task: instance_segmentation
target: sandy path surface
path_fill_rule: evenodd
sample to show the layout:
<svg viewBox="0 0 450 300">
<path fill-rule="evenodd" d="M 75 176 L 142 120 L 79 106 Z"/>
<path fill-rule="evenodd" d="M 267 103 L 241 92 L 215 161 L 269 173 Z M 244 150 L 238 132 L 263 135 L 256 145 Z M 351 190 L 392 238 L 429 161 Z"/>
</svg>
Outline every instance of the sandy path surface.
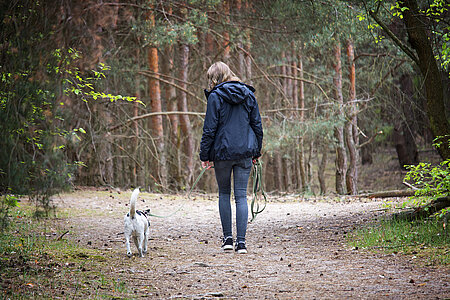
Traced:
<svg viewBox="0 0 450 300">
<path fill-rule="evenodd" d="M 426 267 L 410 256 L 379 254 L 359 249 L 351 249 L 346 243 L 346 235 L 361 224 L 369 222 L 379 214 L 380 202 L 359 202 L 303 201 L 293 198 L 282 198 L 269 203 L 265 211 L 249 224 L 247 234 L 249 254 L 225 253 L 220 249 L 221 228 L 215 196 L 195 196 L 189 202 L 179 197 L 142 193 L 136 206 L 140 209 L 151 208 L 153 214 L 168 215 L 185 203 L 179 212 L 167 218 L 151 218 L 151 236 L 148 254 L 143 258 L 138 258 L 133 244 L 133 258 L 126 257 L 123 233 L 123 216 L 128 210 L 128 203 L 131 192 L 104 192 L 84 191 L 63 195 L 55 202 L 62 207 L 69 208 L 69 215 L 64 225 L 71 230 L 70 238 L 87 247 L 98 249 L 116 262 L 104 271 L 127 277 L 127 286 L 133 290 L 136 297 L 163 299 L 203 299 L 220 297 L 231 299 L 442 299 L 450 297 L 450 273 L 448 268 Z"/>
</svg>

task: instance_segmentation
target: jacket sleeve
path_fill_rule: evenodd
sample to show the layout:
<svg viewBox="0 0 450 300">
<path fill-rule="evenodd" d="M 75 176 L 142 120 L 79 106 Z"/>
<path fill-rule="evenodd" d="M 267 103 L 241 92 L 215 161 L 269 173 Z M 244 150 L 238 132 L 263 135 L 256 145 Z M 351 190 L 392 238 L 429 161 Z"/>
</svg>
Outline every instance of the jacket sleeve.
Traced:
<svg viewBox="0 0 450 300">
<path fill-rule="evenodd" d="M 258 154 L 254 157 L 257 158 L 261 156 L 261 152 L 263 137 L 263 131 L 260 113 L 259 111 L 259 107 L 257 102 L 255 98 L 255 104 L 253 108 L 250 113 L 250 125 L 254 132 L 255 133 L 258 145 L 257 153 Z"/>
<path fill-rule="evenodd" d="M 206 114 L 204 122 L 203 131 L 200 147 L 200 161 L 210 161 L 209 154 L 212 146 L 213 146 L 216 134 L 219 118 L 219 113 L 220 101 L 218 95 L 215 93 L 211 93 L 208 97 Z"/>
</svg>

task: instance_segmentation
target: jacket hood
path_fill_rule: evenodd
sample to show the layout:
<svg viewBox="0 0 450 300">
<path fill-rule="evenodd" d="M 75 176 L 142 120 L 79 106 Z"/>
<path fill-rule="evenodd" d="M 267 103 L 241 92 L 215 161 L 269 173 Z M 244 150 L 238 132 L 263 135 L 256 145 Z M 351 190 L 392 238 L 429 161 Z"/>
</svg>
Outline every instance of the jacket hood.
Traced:
<svg viewBox="0 0 450 300">
<path fill-rule="evenodd" d="M 255 92 L 255 90 L 252 86 L 236 81 L 231 81 L 227 82 L 223 82 L 215 87 L 210 91 L 205 90 L 205 94 L 207 98 L 212 92 L 216 92 L 223 100 L 231 104 L 235 104 L 235 105 L 243 103 L 251 94 Z"/>
</svg>

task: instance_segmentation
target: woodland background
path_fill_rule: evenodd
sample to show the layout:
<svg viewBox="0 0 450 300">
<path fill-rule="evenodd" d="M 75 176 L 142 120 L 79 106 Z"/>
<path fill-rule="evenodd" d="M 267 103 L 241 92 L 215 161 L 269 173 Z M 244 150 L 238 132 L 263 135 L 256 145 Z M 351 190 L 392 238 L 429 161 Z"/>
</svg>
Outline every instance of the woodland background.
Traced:
<svg viewBox="0 0 450 300">
<path fill-rule="evenodd" d="M 252 0 L 126 1 L 117 0 L 55 1 L 24 0 L 20 1 L 0 1 L 0 66 L 1 74 L 0 103 L 0 193 L 30 193 L 43 198 L 65 187 L 84 185 L 121 187 L 140 186 L 147 191 L 176 192 L 189 189 L 200 171 L 198 151 L 206 105 L 203 89 L 207 87 L 206 70 L 214 61 L 225 61 L 244 82 L 254 86 L 263 120 L 264 133 L 263 160 L 266 191 L 280 192 L 356 194 L 365 188 L 358 175 L 373 162 L 373 155 L 385 149 L 396 149 L 399 169 L 419 162 L 419 149 L 431 149 L 436 136 L 446 143 L 449 135 L 449 2 L 445 0 L 425 1 L 340 1 Z M 200 182 L 196 189 L 208 192 L 215 191 L 215 180 L 211 171 Z M 445 146 L 436 152 L 442 160 L 450 157 Z"/>
</svg>

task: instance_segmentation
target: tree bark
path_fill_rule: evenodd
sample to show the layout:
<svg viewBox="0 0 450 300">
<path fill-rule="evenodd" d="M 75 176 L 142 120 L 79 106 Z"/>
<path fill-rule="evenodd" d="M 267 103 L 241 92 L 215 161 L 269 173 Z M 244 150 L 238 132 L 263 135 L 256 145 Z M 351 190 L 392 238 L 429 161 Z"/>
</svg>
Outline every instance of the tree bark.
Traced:
<svg viewBox="0 0 450 300">
<path fill-rule="evenodd" d="M 294 151 L 294 164 L 295 184 L 295 188 L 301 190 L 302 186 L 302 178 L 300 170 L 299 157 L 300 151 L 295 146 Z M 293 119 L 298 120 L 299 118 L 298 112 L 299 102 L 298 98 L 299 90 L 299 80 L 293 80 L 292 99 L 292 103 L 294 110 L 292 113 Z M 293 56 L 292 63 L 292 76 L 297 79 L 298 74 L 298 70 L 297 59 L 298 61 L 297 51 L 294 42 L 292 42 L 292 58 Z M 300 145 L 300 138 L 296 138 L 297 145 Z"/>
<path fill-rule="evenodd" d="M 192 133 L 192 127 L 188 115 L 184 114 L 180 116 L 180 124 L 183 135 L 185 139 L 185 153 L 187 162 L 186 165 L 186 186 L 189 187 L 191 186 L 193 176 L 194 158 L 194 143 Z M 180 48 L 180 77 L 182 81 L 180 84 L 185 90 L 187 88 L 188 74 L 189 50 L 189 46 L 184 44 Z M 180 91 L 179 98 L 178 107 L 180 111 L 186 112 L 188 111 L 187 100 L 187 95 L 184 91 Z"/>
<path fill-rule="evenodd" d="M 299 154 L 298 152 L 299 160 L 299 164 L 298 164 L 300 176 L 302 192 L 306 192 L 308 188 L 307 179 L 307 175 L 305 169 L 304 140 L 302 135 L 299 140 Z M 298 89 L 296 93 L 299 99 L 295 99 L 294 102 L 296 104 L 295 108 L 300 109 L 300 113 L 299 118 L 300 124 L 304 123 L 305 116 L 304 111 L 305 102 L 304 87 L 304 81 L 296 81 Z M 302 50 L 303 49 L 299 48 L 297 53 L 298 67 L 298 76 L 303 79 L 303 69 Z"/>
<path fill-rule="evenodd" d="M 225 30 L 223 33 L 224 40 L 223 41 L 223 61 L 228 64 L 230 59 L 230 53 L 231 49 L 230 44 L 230 36 L 229 32 Z M 223 0 L 223 15 L 225 18 L 225 23 L 228 24 L 230 20 L 230 5 L 229 0 L 225 0 L 224 2 Z"/>
<path fill-rule="evenodd" d="M 177 183 L 179 182 L 181 175 L 181 157 L 180 126 L 179 115 L 175 114 L 169 114 L 168 116 L 170 124 L 170 138 L 172 146 L 172 154 L 174 159 L 174 163 L 175 167 L 172 175 Z M 174 77 L 175 77 L 174 50 L 172 45 L 167 48 L 167 71 L 170 76 L 169 82 L 173 84 L 166 85 L 166 95 L 168 110 L 169 112 L 173 112 L 178 111 L 177 95 L 176 90 Z"/>
<path fill-rule="evenodd" d="M 139 125 L 136 120 L 133 124 L 134 136 L 133 140 L 135 157 L 139 160 L 141 160 L 139 148 L 139 137 L 140 133 L 139 129 Z M 142 177 L 142 171 L 136 162 L 133 162 L 133 181 L 136 186 L 140 186 L 142 182 L 138 183 Z M 138 100 L 141 100 L 140 81 L 140 75 L 136 75 L 135 90 L 135 95 Z M 139 114 L 139 103 L 135 102 L 133 109 L 133 117 L 137 117 Z M 140 49 L 138 46 L 136 54 L 137 61 L 140 62 Z"/>
<path fill-rule="evenodd" d="M 246 54 L 245 58 L 246 74 L 246 79 L 247 83 L 251 85 L 252 83 L 252 61 L 250 56 L 251 46 L 251 39 L 250 30 L 247 30 L 246 38 L 247 36 L 247 38 L 245 46 Z M 246 4 L 246 6 L 248 2 L 247 0 Z"/>
<path fill-rule="evenodd" d="M 297 66 L 297 60 L 299 65 L 301 64 L 300 62 L 301 54 L 301 50 L 299 50 L 298 56 L 296 51 L 294 42 L 292 42 L 292 56 L 293 58 L 291 63 L 292 73 L 293 78 L 297 78 L 298 76 L 298 68 L 301 69 L 302 74 L 303 72 L 302 68 Z M 303 84 L 303 81 L 293 80 L 292 95 L 293 108 L 296 110 L 293 113 L 294 118 L 297 118 L 298 114 L 299 103 L 298 99 L 299 89 L 299 84 Z M 302 86 L 302 90 L 303 92 L 303 88 Z"/>
<path fill-rule="evenodd" d="M 353 41 L 349 40 L 347 42 L 347 54 L 349 65 L 349 80 L 350 84 L 349 95 L 349 107 L 350 107 L 345 127 L 345 136 L 349 157 L 349 162 L 346 177 L 347 194 L 354 195 L 358 193 L 357 188 L 358 172 L 357 168 L 358 166 L 359 154 L 356 145 L 357 139 L 357 105 L 355 101 L 356 99 L 356 73 L 354 59 Z"/>
<path fill-rule="evenodd" d="M 344 137 L 344 128 L 338 124 L 334 129 L 334 135 L 337 141 L 336 150 L 336 178 L 335 176 L 336 192 L 339 194 L 345 194 L 345 186 L 346 182 L 345 178 L 347 166 L 347 162 L 345 146 Z M 344 115 L 344 107 L 342 91 L 342 81 L 341 58 L 341 45 L 338 40 L 335 45 L 334 52 L 335 55 L 334 59 L 334 63 L 335 75 L 333 80 L 334 84 L 334 94 L 335 99 L 339 106 L 340 115 Z"/>
<path fill-rule="evenodd" d="M 414 113 L 414 99 L 413 82 L 410 74 L 403 74 L 400 78 L 400 87 L 401 97 L 400 95 L 401 102 L 401 106 L 403 113 L 404 117 L 401 123 L 400 128 L 404 142 L 404 146 L 406 151 L 406 155 L 402 158 L 399 157 L 399 161 L 402 160 L 403 164 L 401 164 L 402 168 L 405 164 L 412 165 L 419 163 L 417 146 L 415 140 L 415 132 L 417 132 L 414 120 L 416 120 Z"/>
<path fill-rule="evenodd" d="M 321 147 L 321 151 L 322 155 L 319 165 L 318 170 L 318 178 L 320 190 L 320 194 L 322 195 L 326 194 L 326 187 L 325 172 L 327 161 L 328 151 L 328 147 L 325 145 Z"/>
<path fill-rule="evenodd" d="M 276 188 L 277 188 L 279 192 L 282 192 L 284 190 L 283 181 L 284 183 L 283 176 L 283 160 L 280 151 L 276 151 L 274 155 L 275 157 L 275 167 L 276 181 L 275 179 Z"/>
<path fill-rule="evenodd" d="M 163 120 L 161 115 L 156 115 L 151 118 L 151 126 L 153 133 L 155 136 L 155 142 L 158 153 L 158 175 L 160 182 L 158 182 L 163 188 L 167 188 L 167 175 L 166 158 L 164 136 L 163 124 Z M 162 112 L 161 96 L 160 85 L 158 75 L 154 77 L 156 78 L 149 79 L 149 91 L 151 111 L 154 112 Z M 149 69 L 156 74 L 159 73 L 159 60 L 158 51 L 156 47 L 152 47 L 148 49 L 148 57 Z"/>
<path fill-rule="evenodd" d="M 394 214 L 393 217 L 395 219 L 399 219 L 411 221 L 418 219 L 422 219 L 428 217 L 433 214 L 438 212 L 445 208 L 450 207 L 450 197 L 444 197 L 433 200 L 429 203 L 423 206 L 413 209 Z"/>
<path fill-rule="evenodd" d="M 292 179 L 292 166 L 289 158 L 288 157 L 284 157 L 283 159 L 284 165 L 284 175 L 285 187 L 287 192 L 292 192 L 293 183 Z M 292 152 L 285 148 L 283 152 Z"/>
<path fill-rule="evenodd" d="M 286 66 L 287 64 L 286 55 L 285 51 L 282 51 L 281 54 L 281 65 L 280 69 L 282 77 L 281 79 L 282 85 L 283 96 L 284 100 L 283 102 L 286 102 L 286 98 L 288 94 L 287 68 Z M 286 103 L 283 103 L 284 106 L 286 106 Z"/>
<path fill-rule="evenodd" d="M 443 84 L 441 74 L 431 46 L 431 40 L 430 40 L 425 27 L 426 21 L 421 16 L 416 0 L 406 0 L 398 3 L 407 8 L 403 13 L 403 19 L 405 23 L 408 34 L 408 39 L 412 47 L 416 51 L 418 58 L 418 65 L 424 79 L 426 92 L 427 104 L 427 113 L 429 120 L 431 129 L 435 138 L 438 138 L 438 141 L 444 143 L 437 149 L 442 159 L 450 159 L 450 148 L 448 147 L 450 139 L 450 125 L 446 116 L 445 102 L 443 90 Z"/>
<path fill-rule="evenodd" d="M 247 29 L 245 33 L 246 40 L 245 41 L 245 46 L 246 54 L 245 58 L 246 72 L 246 82 L 251 85 L 252 83 L 252 58 L 250 57 L 251 49 L 251 30 Z M 252 4 L 251 1 L 245 1 L 245 8 L 246 12 L 250 12 L 252 8 L 251 7 Z"/>
<path fill-rule="evenodd" d="M 241 80 L 245 82 L 246 81 L 245 66 L 245 54 L 242 50 L 238 50 L 238 58 L 239 72 L 239 76 Z M 242 8 L 242 0 L 236 0 L 235 7 L 235 14 L 239 16 L 240 13 Z M 238 42 L 238 49 L 243 49 L 243 43 L 241 37 Z"/>
<path fill-rule="evenodd" d="M 356 196 L 358 197 L 377 198 L 383 198 L 402 197 L 407 197 L 412 196 L 415 194 L 415 190 L 389 190 L 391 191 L 372 192 L 374 193 L 360 194 Z"/>
</svg>

